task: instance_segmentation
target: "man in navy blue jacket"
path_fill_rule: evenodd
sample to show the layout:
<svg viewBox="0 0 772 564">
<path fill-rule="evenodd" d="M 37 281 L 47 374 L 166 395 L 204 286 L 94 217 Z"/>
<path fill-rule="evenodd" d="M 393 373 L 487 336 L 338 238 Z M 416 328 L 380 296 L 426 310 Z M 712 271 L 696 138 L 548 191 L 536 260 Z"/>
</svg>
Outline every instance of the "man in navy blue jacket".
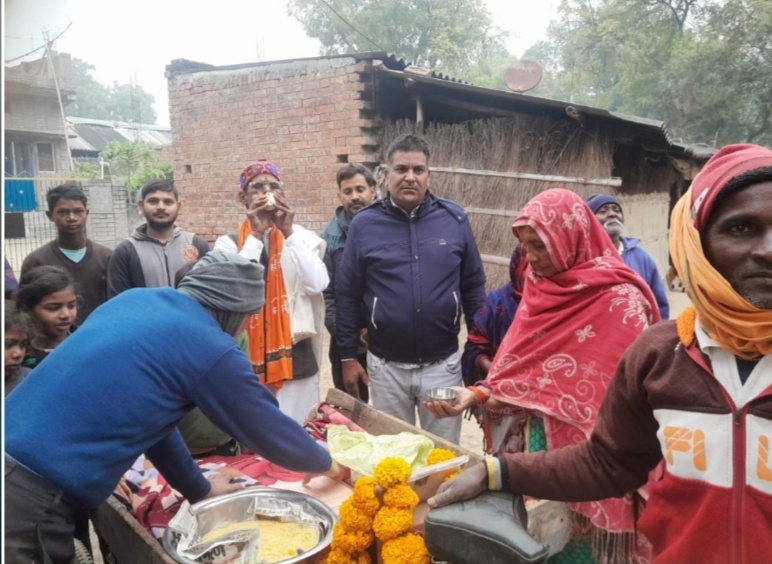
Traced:
<svg viewBox="0 0 772 564">
<path fill-rule="evenodd" d="M 599 220 L 617 248 L 625 264 L 636 272 L 644 279 L 651 289 L 654 295 L 663 321 L 669 319 L 669 302 L 663 281 L 653 257 L 641 247 L 639 247 L 640 239 L 622 236 L 624 225 L 624 214 L 618 200 L 612 195 L 596 193 L 588 197 L 587 204 Z"/>
<path fill-rule="evenodd" d="M 357 214 L 351 223 L 335 290 L 337 306 L 337 339 L 343 366 L 343 379 L 348 392 L 358 398 L 359 380 L 369 384 L 373 406 L 411 424 L 416 422 L 416 408 L 423 429 L 454 442 L 460 439 L 461 418 L 436 419 L 421 403 L 429 388 L 462 385 L 458 336 L 462 312 L 469 326 L 485 297 L 485 277 L 481 259 L 466 212 L 459 205 L 430 194 L 429 147 L 425 140 L 413 135 L 404 135 L 393 142 L 387 152 L 385 178 L 388 194 Z M 366 372 L 357 361 L 362 310 L 366 313 L 369 346 Z"/>
</svg>

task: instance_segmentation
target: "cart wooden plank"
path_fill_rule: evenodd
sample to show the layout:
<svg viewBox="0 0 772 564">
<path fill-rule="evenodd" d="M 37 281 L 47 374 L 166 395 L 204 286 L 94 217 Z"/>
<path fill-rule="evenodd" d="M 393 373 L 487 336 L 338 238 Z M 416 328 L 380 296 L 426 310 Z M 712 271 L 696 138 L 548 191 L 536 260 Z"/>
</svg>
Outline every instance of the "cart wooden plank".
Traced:
<svg viewBox="0 0 772 564">
<path fill-rule="evenodd" d="M 175 564 L 175 560 L 168 555 L 158 541 L 142 527 L 132 514 L 119 502 L 112 497 L 92 511 L 92 519 L 96 532 L 107 544 L 120 564 Z M 437 447 L 449 449 L 459 455 L 468 455 L 471 463 L 481 462 L 482 457 L 456 444 L 408 424 L 394 417 L 379 411 L 368 405 L 337 389 L 329 389 L 325 401 L 373 435 L 394 434 L 404 431 L 423 434 L 432 439 Z M 552 554 L 561 550 L 568 538 L 569 528 L 567 507 L 565 503 L 542 500 L 532 500 L 527 503 L 529 519 L 529 533 L 548 548 Z"/>
<path fill-rule="evenodd" d="M 112 497 L 92 511 L 91 517 L 96 533 L 106 543 L 113 554 L 118 560 L 118 564 L 176 564 L 176 561 L 167 554 L 160 542 L 141 526 L 134 516 L 116 499 Z"/>
</svg>

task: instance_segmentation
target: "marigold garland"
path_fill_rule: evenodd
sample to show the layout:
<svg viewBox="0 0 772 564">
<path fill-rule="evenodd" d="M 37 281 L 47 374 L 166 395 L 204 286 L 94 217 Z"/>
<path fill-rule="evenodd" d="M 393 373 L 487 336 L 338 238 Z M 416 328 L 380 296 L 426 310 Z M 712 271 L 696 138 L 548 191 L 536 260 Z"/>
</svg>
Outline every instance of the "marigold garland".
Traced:
<svg viewBox="0 0 772 564">
<path fill-rule="evenodd" d="M 373 478 L 363 477 L 355 482 L 353 494 L 343 502 L 339 510 L 340 520 L 333 530 L 333 537 L 330 551 L 321 564 L 371 564 L 371 558 L 368 549 L 374 540 L 373 525 L 373 519 L 380 506 L 376 493 L 376 483 Z"/>
<path fill-rule="evenodd" d="M 419 502 L 418 496 L 407 483 L 413 469 L 403 458 L 390 457 L 383 460 L 377 465 L 373 477 L 361 477 L 354 485 L 354 493 L 339 507 L 340 521 L 334 528 L 331 550 L 321 564 L 371 564 L 371 557 L 367 551 L 376 536 L 382 543 L 381 557 L 383 564 L 429 564 L 430 558 L 422 537 L 409 532 L 413 522 L 413 511 Z M 455 454 L 446 449 L 434 449 L 434 456 L 448 456 L 440 451 L 445 451 L 455 458 Z M 376 486 L 383 488 L 383 505 L 378 501 Z"/>
</svg>

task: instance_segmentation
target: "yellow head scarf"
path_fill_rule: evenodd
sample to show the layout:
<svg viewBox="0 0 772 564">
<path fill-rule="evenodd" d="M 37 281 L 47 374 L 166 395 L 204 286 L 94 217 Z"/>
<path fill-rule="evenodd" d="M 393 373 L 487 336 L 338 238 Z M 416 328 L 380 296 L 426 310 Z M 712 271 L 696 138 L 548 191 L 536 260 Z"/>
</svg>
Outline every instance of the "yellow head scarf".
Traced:
<svg viewBox="0 0 772 564">
<path fill-rule="evenodd" d="M 752 359 L 772 352 L 772 311 L 756 308 L 743 299 L 706 259 L 699 234 L 705 230 L 708 218 L 718 195 L 730 180 L 740 174 L 772 165 L 772 151 L 756 145 L 733 145 L 725 147 L 710 159 L 684 196 L 678 202 L 672 212 L 669 245 L 674 266 L 693 305 L 678 317 L 678 333 L 685 345 L 693 343 L 695 322 L 699 322 L 709 336 L 726 350 L 741 358 Z"/>
</svg>

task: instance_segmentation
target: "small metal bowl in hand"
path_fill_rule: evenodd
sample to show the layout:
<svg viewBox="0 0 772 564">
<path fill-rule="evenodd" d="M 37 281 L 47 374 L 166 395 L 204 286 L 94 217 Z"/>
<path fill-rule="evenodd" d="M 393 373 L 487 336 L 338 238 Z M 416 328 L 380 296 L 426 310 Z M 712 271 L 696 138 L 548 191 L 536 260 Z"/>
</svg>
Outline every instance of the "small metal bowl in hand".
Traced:
<svg viewBox="0 0 772 564">
<path fill-rule="evenodd" d="M 444 401 L 451 405 L 455 404 L 459 395 L 457 391 L 448 387 L 436 387 L 428 390 L 425 397 L 425 401 Z"/>
</svg>

